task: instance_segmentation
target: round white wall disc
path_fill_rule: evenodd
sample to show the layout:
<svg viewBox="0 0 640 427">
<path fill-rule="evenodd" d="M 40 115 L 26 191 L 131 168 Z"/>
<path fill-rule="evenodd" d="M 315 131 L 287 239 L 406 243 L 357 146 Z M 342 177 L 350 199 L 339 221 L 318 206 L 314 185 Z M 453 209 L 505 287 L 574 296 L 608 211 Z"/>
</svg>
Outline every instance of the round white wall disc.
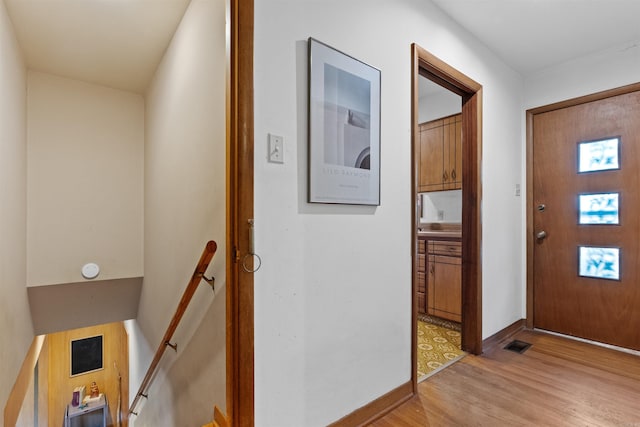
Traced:
<svg viewBox="0 0 640 427">
<path fill-rule="evenodd" d="M 86 263 L 82 268 L 82 276 L 87 279 L 93 279 L 98 276 L 98 275 L 100 271 L 99 266 L 95 263 Z"/>
</svg>

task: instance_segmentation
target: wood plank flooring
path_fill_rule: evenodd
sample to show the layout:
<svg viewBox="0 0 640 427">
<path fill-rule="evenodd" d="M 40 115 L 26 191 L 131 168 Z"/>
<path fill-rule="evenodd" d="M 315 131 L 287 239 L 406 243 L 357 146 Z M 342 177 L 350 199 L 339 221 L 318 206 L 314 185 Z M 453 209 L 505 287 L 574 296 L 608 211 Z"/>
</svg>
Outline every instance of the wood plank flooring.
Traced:
<svg viewBox="0 0 640 427">
<path fill-rule="evenodd" d="M 420 383 L 415 397 L 371 425 L 375 427 L 424 426 L 640 426 L 640 357 L 536 331 L 522 331 L 481 356 L 469 356 Z M 533 344 L 524 354 L 503 350 L 504 346 L 513 338 Z"/>
</svg>

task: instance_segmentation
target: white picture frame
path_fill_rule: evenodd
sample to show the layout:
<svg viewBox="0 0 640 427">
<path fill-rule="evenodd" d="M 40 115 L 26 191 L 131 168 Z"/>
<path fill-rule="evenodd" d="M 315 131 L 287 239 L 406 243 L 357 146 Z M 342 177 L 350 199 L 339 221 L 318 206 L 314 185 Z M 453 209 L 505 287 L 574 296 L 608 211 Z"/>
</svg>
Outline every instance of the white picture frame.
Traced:
<svg viewBox="0 0 640 427">
<path fill-rule="evenodd" d="M 313 203 L 324 203 L 380 206 L 380 107 L 381 71 L 310 37 L 309 39 L 309 183 L 308 202 Z"/>
</svg>

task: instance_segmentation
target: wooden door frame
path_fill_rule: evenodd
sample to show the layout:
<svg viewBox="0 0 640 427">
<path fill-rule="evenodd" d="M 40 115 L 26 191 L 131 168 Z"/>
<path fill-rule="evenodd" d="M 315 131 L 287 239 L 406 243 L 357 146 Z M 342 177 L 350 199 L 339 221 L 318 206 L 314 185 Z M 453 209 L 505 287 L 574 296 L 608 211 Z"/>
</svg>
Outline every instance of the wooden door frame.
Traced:
<svg viewBox="0 0 640 427">
<path fill-rule="evenodd" d="M 419 221 L 418 206 L 416 201 L 419 159 L 415 152 L 420 140 L 418 117 L 418 80 L 421 75 L 448 89 L 462 97 L 462 126 L 464 138 L 462 152 L 463 192 L 462 211 L 462 349 L 473 354 L 482 354 L 482 285 L 481 262 L 481 203 L 482 189 L 481 176 L 482 132 L 482 86 L 424 49 L 413 43 L 412 48 L 412 199 L 413 206 L 412 217 L 412 266 L 413 270 L 412 301 L 412 379 L 415 392 L 417 388 L 417 275 L 416 271 L 417 255 L 417 226 Z"/>
<path fill-rule="evenodd" d="M 253 218 L 254 198 L 253 179 L 254 175 L 253 74 L 254 0 L 226 0 L 227 26 L 227 115 L 227 187 L 226 280 L 226 412 L 233 426 L 254 426 L 254 285 L 253 274 L 245 272 L 240 266 L 242 257 L 249 253 L 249 219 Z"/>
<path fill-rule="evenodd" d="M 633 92 L 640 91 L 640 83 L 632 84 L 583 96 L 578 97 L 531 109 L 526 111 L 526 150 L 527 208 L 526 222 L 527 236 L 526 242 L 527 246 L 527 281 L 526 290 L 527 294 L 526 299 L 526 328 L 533 329 L 535 324 L 534 320 L 534 280 L 535 276 L 534 267 L 534 249 L 536 240 L 533 219 L 533 176 L 534 158 L 533 160 L 534 148 L 533 121 L 535 115 L 604 99 Z"/>
</svg>

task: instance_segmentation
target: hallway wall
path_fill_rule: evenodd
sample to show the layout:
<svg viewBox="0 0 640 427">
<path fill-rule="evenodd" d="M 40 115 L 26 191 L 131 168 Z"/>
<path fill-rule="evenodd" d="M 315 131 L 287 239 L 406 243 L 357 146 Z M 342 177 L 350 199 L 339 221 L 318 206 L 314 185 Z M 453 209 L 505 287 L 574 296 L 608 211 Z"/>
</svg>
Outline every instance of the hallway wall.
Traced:
<svg viewBox="0 0 640 427">
<path fill-rule="evenodd" d="M 526 77 L 525 82 L 525 110 L 622 86 L 634 83 L 640 82 L 640 40 L 628 42 L 593 54 L 571 60 L 555 66 L 546 68 Z"/>
<path fill-rule="evenodd" d="M 4 2 L 0 2 L 0 85 L 0 165 L 0 245 L 0 360 L 2 364 L 0 371 L 0 402 L 3 408 L 18 374 L 25 356 L 33 339 L 33 330 L 27 297 L 26 282 L 26 88 L 26 69 Z"/>
<path fill-rule="evenodd" d="M 523 78 L 427 0 L 369 1 L 359 0 L 335 1 L 259 0 L 255 6 L 255 180 L 256 249 L 264 263 L 255 277 L 255 381 L 257 426 L 320 426 L 337 420 L 411 379 L 411 208 L 411 42 L 415 42 L 484 86 L 483 99 L 482 204 L 483 338 L 489 336 L 524 316 L 523 197 L 515 197 L 515 184 L 522 184 L 521 117 Z M 381 70 L 381 207 L 307 204 L 307 39 L 311 36 Z M 284 136 L 284 165 L 267 163 L 267 133 Z"/>
</svg>

